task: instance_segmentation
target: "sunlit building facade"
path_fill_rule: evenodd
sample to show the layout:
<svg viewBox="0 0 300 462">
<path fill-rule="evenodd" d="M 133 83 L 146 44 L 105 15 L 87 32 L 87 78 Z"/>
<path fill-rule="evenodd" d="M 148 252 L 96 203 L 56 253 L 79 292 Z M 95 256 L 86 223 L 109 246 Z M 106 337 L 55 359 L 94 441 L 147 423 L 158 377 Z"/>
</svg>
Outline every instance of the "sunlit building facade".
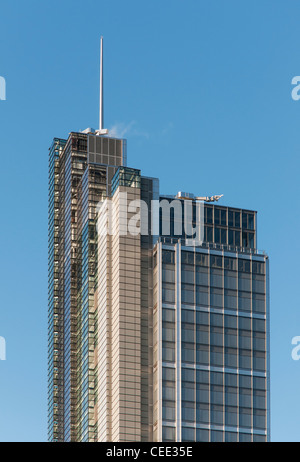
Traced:
<svg viewBox="0 0 300 462">
<path fill-rule="evenodd" d="M 49 250 L 48 339 L 48 437 L 50 441 L 97 441 L 97 360 L 96 356 L 97 340 L 97 316 L 95 295 L 97 288 L 97 257 L 96 210 L 97 204 L 110 194 L 112 178 L 120 165 L 126 164 L 126 141 L 83 133 L 71 133 L 67 140 L 55 139 L 49 151 Z"/>
<path fill-rule="evenodd" d="M 197 201 L 189 194 L 189 202 L 180 195 L 175 197 L 159 195 L 159 179 L 144 177 L 138 169 L 127 168 L 126 141 L 87 133 L 70 133 L 68 140 L 55 139 L 50 149 L 49 170 L 49 441 L 269 441 L 269 283 L 268 256 L 257 250 L 257 212 L 205 203 L 202 208 L 203 242 L 191 241 L 182 227 L 178 233 L 178 219 L 174 211 L 174 200 L 181 205 L 183 219 L 187 203 L 192 204 L 192 223 L 197 221 Z M 158 208 L 157 223 L 152 212 L 153 203 L 170 203 L 167 214 Z M 136 231 L 138 221 L 141 233 L 130 232 L 130 225 Z M 170 226 L 168 234 L 163 229 L 167 220 Z M 135 208 L 139 200 L 146 206 Z M 114 206 L 113 220 L 109 209 Z M 113 221 L 113 232 L 109 231 Z"/>
</svg>

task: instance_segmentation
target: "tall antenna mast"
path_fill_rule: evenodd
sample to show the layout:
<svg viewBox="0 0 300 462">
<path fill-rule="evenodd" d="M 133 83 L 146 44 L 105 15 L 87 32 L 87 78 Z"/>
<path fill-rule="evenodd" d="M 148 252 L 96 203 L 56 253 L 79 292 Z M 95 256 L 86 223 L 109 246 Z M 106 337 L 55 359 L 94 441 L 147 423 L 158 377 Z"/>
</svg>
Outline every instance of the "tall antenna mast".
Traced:
<svg viewBox="0 0 300 462">
<path fill-rule="evenodd" d="M 95 134 L 102 135 L 108 134 L 108 130 L 103 128 L 103 36 L 101 36 L 100 43 L 100 99 L 99 104 L 100 102 L 99 113 L 99 131 L 98 129 Z"/>
<path fill-rule="evenodd" d="M 101 131 L 103 127 L 103 36 L 101 36 L 100 43 L 100 104 L 99 123 L 99 131 Z"/>
</svg>

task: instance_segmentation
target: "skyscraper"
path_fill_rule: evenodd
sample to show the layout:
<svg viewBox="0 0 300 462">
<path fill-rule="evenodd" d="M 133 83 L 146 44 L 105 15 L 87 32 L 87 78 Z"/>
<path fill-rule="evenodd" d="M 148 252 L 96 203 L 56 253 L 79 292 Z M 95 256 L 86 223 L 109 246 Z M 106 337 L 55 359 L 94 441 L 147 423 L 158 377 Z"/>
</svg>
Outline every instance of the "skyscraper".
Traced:
<svg viewBox="0 0 300 462">
<path fill-rule="evenodd" d="M 265 441 L 269 439 L 269 302 L 268 257 L 257 249 L 257 212 L 200 202 L 193 194 L 179 193 L 176 197 L 159 195 L 159 179 L 141 176 L 141 171 L 127 167 L 126 141 L 108 136 L 101 123 L 98 132 L 88 129 L 80 133 L 71 133 L 66 140 L 55 138 L 49 152 L 49 327 L 48 436 L 50 441 Z M 186 227 L 187 216 L 193 229 L 199 225 L 203 232 L 201 239 L 193 239 Z"/>
</svg>

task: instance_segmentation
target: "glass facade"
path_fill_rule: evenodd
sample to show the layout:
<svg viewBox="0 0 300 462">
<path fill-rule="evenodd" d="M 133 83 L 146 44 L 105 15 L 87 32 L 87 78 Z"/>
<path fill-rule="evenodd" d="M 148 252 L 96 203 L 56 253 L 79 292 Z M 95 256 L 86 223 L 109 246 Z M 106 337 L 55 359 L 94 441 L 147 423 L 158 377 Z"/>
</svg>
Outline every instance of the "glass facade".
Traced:
<svg viewBox="0 0 300 462">
<path fill-rule="evenodd" d="M 95 293 L 97 289 L 97 241 L 96 230 L 97 204 L 105 199 L 111 190 L 111 180 L 119 166 L 126 163 L 126 141 L 112 138 L 100 139 L 94 136 L 81 133 L 71 133 L 68 140 L 55 139 L 49 151 L 49 257 L 48 348 L 48 441 L 97 441 L 97 421 L 96 417 L 97 399 L 97 362 L 94 357 L 97 346 L 96 309 Z"/>
<path fill-rule="evenodd" d="M 140 170 L 133 169 L 126 167 L 119 167 L 112 180 L 112 189 L 111 194 L 113 195 L 117 188 L 121 186 L 140 188 L 141 186 L 141 175 Z"/>
<path fill-rule="evenodd" d="M 223 206 L 217 206 L 204 203 L 204 242 L 207 244 L 214 244 L 216 248 L 224 245 L 229 246 L 230 250 L 249 249 L 256 249 L 256 212 L 247 210 L 230 208 Z M 160 200 L 169 203 L 170 207 L 160 208 L 160 235 L 169 238 L 180 238 L 182 242 L 186 241 L 190 237 L 187 233 L 184 225 L 185 219 L 185 207 L 190 206 L 192 210 L 192 225 L 195 229 L 197 216 L 197 202 L 178 199 L 174 196 L 161 196 Z M 165 229 L 169 232 L 164 234 L 164 222 L 169 223 Z M 175 216 L 180 217 L 181 213 L 181 222 L 176 221 Z"/>
<path fill-rule="evenodd" d="M 139 170 L 126 167 L 126 141 L 83 133 L 71 133 L 67 140 L 55 139 L 49 151 L 49 336 L 48 426 L 49 441 L 267 441 L 269 437 L 269 302 L 268 257 L 257 249 L 257 212 L 204 203 L 203 212 L 204 240 L 201 244 L 191 245 L 184 226 L 187 199 L 180 199 L 181 221 L 171 203 L 176 197 L 159 195 L 158 179 L 144 177 Z M 151 203 L 160 199 L 167 202 L 167 218 L 161 210 L 157 235 L 152 235 Z M 97 231 L 108 224 L 108 200 L 116 206 L 118 235 L 102 234 Z M 127 235 L 120 231 L 125 215 L 129 221 L 137 216 L 144 232 L 140 235 Z M 131 202 L 141 200 L 149 207 L 123 214 L 123 191 Z M 192 207 L 192 227 L 196 226 L 198 209 L 195 200 L 189 200 Z M 166 222 L 171 232 L 164 234 Z"/>
<path fill-rule="evenodd" d="M 156 439 L 166 441 L 267 441 L 269 437 L 268 312 L 268 260 L 265 255 L 257 254 L 250 256 L 246 254 L 186 247 L 181 242 L 171 245 L 160 242 L 155 249 L 156 266 L 154 270 L 156 302 L 154 309 L 154 348 L 157 383 L 155 391 L 154 406 L 156 418 Z"/>
<path fill-rule="evenodd" d="M 63 367 L 62 347 L 63 337 L 63 331 L 61 313 L 59 306 L 60 297 L 59 296 L 59 158 L 67 141 L 55 138 L 49 152 L 49 213 L 48 224 L 49 222 L 48 249 L 48 430 L 48 436 L 50 441 L 57 441 L 59 438 L 59 429 L 62 427 L 64 418 L 63 409 L 62 383 Z"/>
</svg>

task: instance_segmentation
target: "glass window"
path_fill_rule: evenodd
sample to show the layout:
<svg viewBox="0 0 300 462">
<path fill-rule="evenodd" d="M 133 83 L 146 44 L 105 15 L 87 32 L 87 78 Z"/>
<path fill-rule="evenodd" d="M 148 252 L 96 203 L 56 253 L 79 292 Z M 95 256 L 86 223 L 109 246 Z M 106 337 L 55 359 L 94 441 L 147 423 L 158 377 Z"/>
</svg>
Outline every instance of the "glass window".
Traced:
<svg viewBox="0 0 300 462">
<path fill-rule="evenodd" d="M 232 226 L 230 227 L 234 226 L 234 212 L 232 210 L 228 210 L 228 226 Z"/>
<path fill-rule="evenodd" d="M 235 212 L 235 226 L 236 228 L 240 228 L 241 227 L 240 224 L 240 212 Z"/>
<path fill-rule="evenodd" d="M 238 319 L 239 329 L 246 330 L 251 330 L 251 318 L 250 318 L 243 316 L 239 316 Z"/>
<path fill-rule="evenodd" d="M 248 331 L 240 331 L 239 334 L 239 347 L 243 349 L 251 349 L 251 333 Z"/>
<path fill-rule="evenodd" d="M 266 437 L 262 435 L 258 435 L 254 434 L 253 437 L 253 442 L 266 442 Z"/>
<path fill-rule="evenodd" d="M 237 288 L 237 280 L 236 273 L 232 271 L 225 271 L 224 276 L 224 287 L 228 289 L 236 290 Z"/>
<path fill-rule="evenodd" d="M 182 381 L 189 382 L 195 382 L 195 371 L 192 369 L 182 368 Z"/>
<path fill-rule="evenodd" d="M 254 390 L 253 395 L 253 402 L 254 408 L 259 409 L 266 409 L 266 395 L 265 391 L 259 390 Z"/>
<path fill-rule="evenodd" d="M 221 229 L 221 244 L 226 244 L 227 242 L 227 230 L 222 228 Z"/>
<path fill-rule="evenodd" d="M 225 385 L 231 387 L 237 387 L 238 381 L 238 375 L 237 375 L 233 373 L 226 373 L 225 376 Z"/>
<path fill-rule="evenodd" d="M 223 346 L 223 328 L 213 327 L 211 329 L 210 339 L 211 345 L 216 346 Z"/>
<path fill-rule="evenodd" d="M 237 299 L 236 292 L 235 292 L 231 290 L 225 290 L 224 301 L 224 305 L 225 309 L 237 310 Z"/>
<path fill-rule="evenodd" d="M 259 390 L 265 390 L 266 386 L 266 379 L 261 377 L 253 377 L 253 385 L 254 389 Z"/>
<path fill-rule="evenodd" d="M 170 323 L 164 323 L 163 321 L 162 334 L 162 339 L 169 342 L 174 342 L 175 340 L 175 326 Z"/>
<path fill-rule="evenodd" d="M 209 386 L 206 384 L 198 384 L 197 382 L 196 389 L 196 398 L 197 402 L 201 402 L 207 404 L 209 401 Z"/>
<path fill-rule="evenodd" d="M 224 260 L 224 268 L 231 271 L 236 271 L 237 269 L 237 259 L 233 258 L 225 257 Z"/>
<path fill-rule="evenodd" d="M 211 364 L 215 366 L 223 366 L 223 348 L 215 346 L 212 346 L 211 349 Z"/>
<path fill-rule="evenodd" d="M 175 270 L 173 269 L 165 269 L 163 268 L 162 272 L 162 276 L 163 282 L 167 282 L 174 283 L 175 281 Z"/>
<path fill-rule="evenodd" d="M 239 398 L 239 406 L 250 408 L 251 408 L 251 389 L 240 389 Z"/>
<path fill-rule="evenodd" d="M 265 274 L 264 263 L 262 262 L 258 262 L 252 261 L 252 272 L 255 274 L 261 274 L 261 275 Z"/>
<path fill-rule="evenodd" d="M 235 407 L 227 406 L 225 409 L 225 425 L 229 426 L 233 426 L 233 427 L 237 426 L 238 416 L 238 414 L 237 407 Z"/>
<path fill-rule="evenodd" d="M 237 366 L 237 350 L 233 348 L 226 348 L 225 351 L 225 366 L 227 367 L 236 368 Z"/>
<path fill-rule="evenodd" d="M 215 207 L 214 210 L 214 223 L 218 225 L 220 224 L 220 209 L 219 209 Z"/>
<path fill-rule="evenodd" d="M 187 324 L 183 323 L 182 326 L 182 340 L 183 342 L 187 342 L 194 343 L 195 341 L 195 325 L 193 324 Z"/>
<path fill-rule="evenodd" d="M 166 402 L 164 403 L 163 401 L 162 412 L 163 420 L 166 420 L 175 421 L 175 403 L 169 402 L 168 401 L 169 407 Z"/>
<path fill-rule="evenodd" d="M 163 308 L 162 315 L 162 320 L 168 322 L 175 322 L 175 309 L 169 309 Z"/>
<path fill-rule="evenodd" d="M 247 408 L 240 408 L 239 411 L 240 411 L 239 416 L 239 425 L 240 427 L 249 428 L 251 427 L 251 410 Z"/>
<path fill-rule="evenodd" d="M 207 242 L 211 242 L 212 244 L 213 240 L 213 228 L 210 226 L 206 226 L 205 229 L 205 241 Z"/>
<path fill-rule="evenodd" d="M 245 247 L 249 247 L 248 237 L 248 233 L 244 232 L 242 232 L 242 247 L 247 248 Z"/>
<path fill-rule="evenodd" d="M 208 384 L 209 382 L 209 375 L 208 371 L 202 370 L 197 370 L 196 373 L 197 383 L 203 383 Z"/>
<path fill-rule="evenodd" d="M 175 255 L 174 251 L 167 250 L 163 250 L 162 257 L 162 263 L 173 264 L 174 264 L 175 260 Z"/>
<path fill-rule="evenodd" d="M 182 251 L 181 255 L 182 259 L 182 264 L 190 265 L 194 265 L 194 252 Z"/>
<path fill-rule="evenodd" d="M 221 209 L 221 224 L 222 226 L 226 226 L 227 225 L 226 220 L 226 209 Z"/>
<path fill-rule="evenodd" d="M 211 372 L 211 384 L 216 385 L 223 385 L 223 373 L 217 372 Z"/>
<path fill-rule="evenodd" d="M 182 441 L 190 442 L 194 442 L 195 440 L 195 429 L 186 427 L 183 427 L 182 430 Z"/>
<path fill-rule="evenodd" d="M 196 409 L 196 421 L 202 423 L 209 423 L 209 408 L 208 404 L 200 403 L 198 403 Z"/>
<path fill-rule="evenodd" d="M 251 369 L 251 351 L 249 350 L 239 350 L 239 367 L 242 369 Z"/>
<path fill-rule="evenodd" d="M 209 442 L 209 430 L 201 429 L 196 429 L 196 441 L 199 442 Z M 197 420 L 198 422 L 198 419 Z"/>
<path fill-rule="evenodd" d="M 193 284 L 194 284 L 194 272 L 193 267 L 191 267 L 188 265 L 182 265 L 182 271 L 181 273 L 182 283 Z M 175 275 L 175 272 L 174 273 Z M 175 280 L 175 277 L 174 278 Z"/>
<path fill-rule="evenodd" d="M 189 323 L 193 324 L 195 321 L 195 311 L 190 309 L 188 310 L 183 309 L 181 313 L 181 318 L 183 323 Z"/>
<path fill-rule="evenodd" d="M 209 353 L 208 346 L 204 345 L 197 345 L 196 358 L 198 364 L 208 365 L 209 363 Z"/>
<path fill-rule="evenodd" d="M 163 302 L 167 303 L 171 303 L 174 304 L 175 302 L 175 284 L 163 283 L 162 292 L 162 296 Z"/>
<path fill-rule="evenodd" d="M 255 240 L 254 233 L 250 233 L 249 231 L 248 235 L 248 239 L 247 237 L 248 243 L 248 247 L 254 249 L 255 247 Z"/>
<path fill-rule="evenodd" d="M 197 324 L 203 325 L 201 324 L 208 325 L 209 323 L 209 313 L 207 312 L 200 311 L 196 311 L 196 320 Z"/>
<path fill-rule="evenodd" d="M 198 345 L 200 344 L 204 344 L 208 345 L 209 343 L 209 331 L 208 326 L 197 326 L 196 335 L 196 341 Z M 200 349 L 200 346 L 199 347 Z"/>
<path fill-rule="evenodd" d="M 195 361 L 195 357 L 194 344 L 190 343 L 184 343 L 183 341 L 182 346 L 182 361 L 185 362 L 193 362 Z"/>
<path fill-rule="evenodd" d="M 213 208 L 205 206 L 207 207 L 205 207 L 206 215 L 206 222 L 212 224 L 213 222 L 212 213 L 212 209 Z"/>
<path fill-rule="evenodd" d="M 215 287 L 223 287 L 223 271 L 220 269 L 212 268 L 211 271 L 211 285 Z"/>
<path fill-rule="evenodd" d="M 212 404 L 221 405 L 223 404 L 223 387 L 218 385 L 212 385 L 211 388 L 211 402 Z"/>
<path fill-rule="evenodd" d="M 182 287 L 182 303 L 194 305 L 195 301 L 195 299 L 194 286 L 192 285 L 183 284 Z"/>
<path fill-rule="evenodd" d="M 225 402 L 227 406 L 229 406 L 236 407 L 238 402 L 238 395 L 237 388 L 233 387 L 226 387 L 225 390 Z"/>
<path fill-rule="evenodd" d="M 162 367 L 162 376 L 164 381 L 175 381 L 175 369 L 171 368 Z"/>
<path fill-rule="evenodd" d="M 206 266 L 207 268 L 208 264 L 208 255 L 201 253 L 196 253 L 196 265 L 197 265 L 201 267 Z"/>
<path fill-rule="evenodd" d="M 175 345 L 171 342 L 163 342 L 162 353 L 162 360 L 168 362 L 174 362 L 175 360 Z"/>
<path fill-rule="evenodd" d="M 267 311 L 266 310 L 265 296 L 261 294 L 253 294 L 252 302 L 253 304 L 253 311 L 259 313 L 263 314 Z"/>
<path fill-rule="evenodd" d="M 222 268 L 223 266 L 223 258 L 220 256 L 211 255 L 210 260 L 210 266 L 216 268 Z"/>
<path fill-rule="evenodd" d="M 250 389 L 251 387 L 251 376 L 247 375 L 240 375 L 239 378 L 239 384 L 240 388 L 246 388 Z"/>
<path fill-rule="evenodd" d="M 244 259 L 240 258 L 238 261 L 238 271 L 244 272 L 246 273 L 250 273 L 250 260 L 246 259 Z"/>
<path fill-rule="evenodd" d="M 266 427 L 266 420 L 265 411 L 261 410 L 255 410 L 254 408 L 253 415 L 253 426 L 256 428 L 261 429 L 265 429 Z"/>
<path fill-rule="evenodd" d="M 253 230 L 254 230 L 254 214 L 249 213 L 248 216 L 248 229 Z"/>
<path fill-rule="evenodd" d="M 196 286 L 196 304 L 199 306 L 208 306 L 208 292 L 207 288 L 200 286 Z"/>
<path fill-rule="evenodd" d="M 220 244 L 221 242 L 221 237 L 220 228 L 216 227 L 214 229 L 214 237 L 215 235 L 214 241 L 215 243 Z"/>
<path fill-rule="evenodd" d="M 223 423 L 223 407 L 218 405 L 211 405 L 211 423 L 215 425 L 222 425 Z"/>
<path fill-rule="evenodd" d="M 239 442 L 250 442 L 252 441 L 252 437 L 250 433 L 239 433 Z"/>
<path fill-rule="evenodd" d="M 253 333 L 253 348 L 254 350 L 263 351 L 263 353 L 266 349 L 266 337 L 264 333 L 260 333 L 257 332 Z"/>
<path fill-rule="evenodd" d="M 211 431 L 211 442 L 223 442 L 223 432 L 219 431 Z"/>
<path fill-rule="evenodd" d="M 251 281 L 250 274 L 240 273 L 238 279 L 239 290 L 247 291 L 251 291 Z"/>
<path fill-rule="evenodd" d="M 248 292 L 243 292 L 239 291 L 238 304 L 238 306 L 239 310 L 247 312 L 250 312 L 251 310 L 251 300 L 250 295 L 252 295 Z"/>
<path fill-rule="evenodd" d="M 238 440 L 238 433 L 228 432 L 226 432 L 225 435 L 225 441 L 228 442 L 237 442 Z"/>
<path fill-rule="evenodd" d="M 238 339 L 237 335 L 237 331 L 233 329 L 226 329 L 225 332 L 225 337 L 224 339 L 225 347 L 232 348 L 237 348 L 237 339 Z"/>
<path fill-rule="evenodd" d="M 196 284 L 206 286 L 208 286 L 208 273 L 207 268 L 197 268 L 196 275 Z"/>
<path fill-rule="evenodd" d="M 162 429 L 162 440 L 165 441 L 171 441 L 175 442 L 175 428 L 173 427 L 169 427 L 163 426 Z"/>
<path fill-rule="evenodd" d="M 223 325 L 223 316 L 221 314 L 211 313 L 211 325 L 213 326 L 217 326 L 222 327 Z"/>
<path fill-rule="evenodd" d="M 253 292 L 255 292 L 263 294 L 265 293 L 265 279 L 263 275 L 261 275 L 253 274 L 252 276 Z"/>
<path fill-rule="evenodd" d="M 224 318 L 224 326 L 228 328 L 236 329 L 237 327 L 237 316 L 225 315 Z"/>
<path fill-rule="evenodd" d="M 256 370 L 261 371 L 265 371 L 266 366 L 265 363 L 265 353 L 257 351 L 254 351 L 253 356 L 253 369 Z"/>
<path fill-rule="evenodd" d="M 192 422 L 195 421 L 195 408 L 193 403 L 183 401 L 182 404 L 182 418 L 184 421 L 188 421 Z"/>
<path fill-rule="evenodd" d="M 215 288 L 211 288 L 211 296 L 210 298 L 211 306 L 214 307 L 222 308 L 223 306 L 223 293 L 222 289 Z"/>
<path fill-rule="evenodd" d="M 260 319 L 253 319 L 253 330 L 256 331 L 261 332 L 265 332 L 265 321 Z"/>
</svg>

